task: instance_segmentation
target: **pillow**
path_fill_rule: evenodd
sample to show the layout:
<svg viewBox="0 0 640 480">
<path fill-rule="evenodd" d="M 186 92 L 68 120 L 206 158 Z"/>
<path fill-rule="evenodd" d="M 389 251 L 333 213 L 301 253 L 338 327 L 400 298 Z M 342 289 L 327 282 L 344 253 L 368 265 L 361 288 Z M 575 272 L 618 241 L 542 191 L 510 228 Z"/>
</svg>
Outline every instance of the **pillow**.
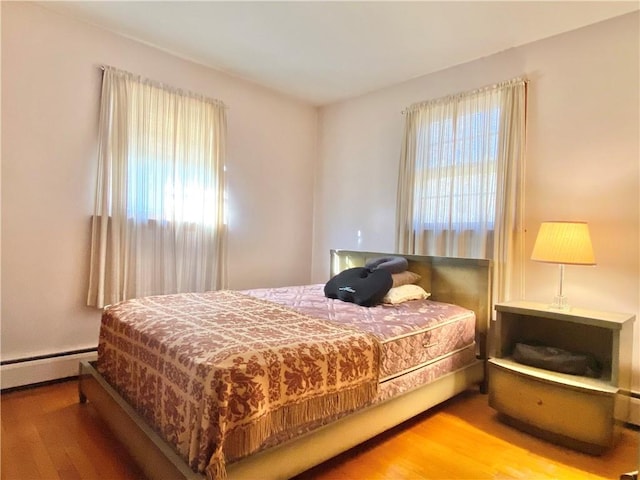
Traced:
<svg viewBox="0 0 640 480">
<path fill-rule="evenodd" d="M 406 258 L 399 256 L 385 256 L 383 257 L 378 257 L 370 260 L 366 262 L 365 267 L 372 271 L 380 269 L 386 270 L 393 274 L 394 273 L 400 273 L 408 269 L 408 262 Z"/>
<path fill-rule="evenodd" d="M 426 299 L 431 295 L 421 287 L 414 284 L 407 284 L 390 289 L 382 300 L 383 303 L 388 304 L 399 304 L 407 301 L 421 299 Z"/>
<path fill-rule="evenodd" d="M 325 284 L 324 291 L 326 297 L 354 303 L 359 305 L 368 307 L 379 303 L 391 287 L 393 283 L 391 275 L 387 270 L 378 270 L 372 271 L 363 267 L 355 267 L 343 271 L 337 274 Z"/>
<path fill-rule="evenodd" d="M 392 275 L 393 283 L 392 288 L 408 284 L 412 284 L 418 282 L 422 277 L 418 274 L 407 270 L 400 273 L 393 273 Z"/>
</svg>

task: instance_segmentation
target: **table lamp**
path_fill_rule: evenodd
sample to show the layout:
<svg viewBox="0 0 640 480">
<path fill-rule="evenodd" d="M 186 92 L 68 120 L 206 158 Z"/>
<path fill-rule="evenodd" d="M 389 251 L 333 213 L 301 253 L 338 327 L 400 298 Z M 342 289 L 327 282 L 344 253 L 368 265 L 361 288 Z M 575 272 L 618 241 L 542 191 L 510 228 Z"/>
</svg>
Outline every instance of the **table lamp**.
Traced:
<svg viewBox="0 0 640 480">
<path fill-rule="evenodd" d="M 566 298 L 563 294 L 564 265 L 596 265 L 587 222 L 572 222 L 554 221 L 552 222 L 543 222 L 540 227 L 531 256 L 531 260 L 542 262 L 560 264 L 560 280 L 558 293 L 555 297 L 551 308 L 566 310 L 570 308 Z"/>
</svg>

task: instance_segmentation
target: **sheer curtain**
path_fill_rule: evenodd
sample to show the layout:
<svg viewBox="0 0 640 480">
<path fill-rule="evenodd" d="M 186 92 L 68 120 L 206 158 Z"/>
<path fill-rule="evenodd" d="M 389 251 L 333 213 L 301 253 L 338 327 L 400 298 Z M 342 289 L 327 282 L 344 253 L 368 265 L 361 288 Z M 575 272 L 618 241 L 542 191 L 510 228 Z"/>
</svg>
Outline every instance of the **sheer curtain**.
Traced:
<svg viewBox="0 0 640 480">
<path fill-rule="evenodd" d="M 515 79 L 504 83 L 462 94 L 412 105 L 405 113 L 405 128 L 401 154 L 398 188 L 396 244 L 399 252 L 430 255 L 487 258 L 493 260 L 494 301 L 505 301 L 514 293 L 521 296 L 523 285 L 523 244 L 522 225 L 526 100 L 526 81 Z"/>
<path fill-rule="evenodd" d="M 104 67 L 99 128 L 98 168 L 95 211 L 92 221 L 91 249 L 88 305 L 100 307 L 130 298 L 157 294 L 212 290 L 226 287 L 226 228 L 224 214 L 224 170 L 226 123 L 226 110 L 221 102 L 171 88 L 110 67 Z"/>
</svg>

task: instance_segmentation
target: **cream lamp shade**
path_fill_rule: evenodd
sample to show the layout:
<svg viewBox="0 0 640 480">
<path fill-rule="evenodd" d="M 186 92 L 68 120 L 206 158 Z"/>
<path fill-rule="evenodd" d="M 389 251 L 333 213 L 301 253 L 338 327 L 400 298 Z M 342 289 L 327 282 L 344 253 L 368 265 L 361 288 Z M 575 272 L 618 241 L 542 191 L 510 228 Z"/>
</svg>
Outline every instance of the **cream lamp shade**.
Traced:
<svg viewBox="0 0 640 480">
<path fill-rule="evenodd" d="M 595 259 L 587 223 L 583 222 L 542 222 L 534 246 L 531 259 L 540 262 L 560 264 L 560 284 L 558 292 L 551 307 L 561 309 L 570 309 L 567 300 L 563 293 L 564 265 L 596 265 Z"/>
<path fill-rule="evenodd" d="M 577 265 L 592 265 L 596 264 L 588 227 L 587 223 L 581 222 L 543 222 L 538 233 L 531 257 L 535 261 L 551 263 Z"/>
</svg>

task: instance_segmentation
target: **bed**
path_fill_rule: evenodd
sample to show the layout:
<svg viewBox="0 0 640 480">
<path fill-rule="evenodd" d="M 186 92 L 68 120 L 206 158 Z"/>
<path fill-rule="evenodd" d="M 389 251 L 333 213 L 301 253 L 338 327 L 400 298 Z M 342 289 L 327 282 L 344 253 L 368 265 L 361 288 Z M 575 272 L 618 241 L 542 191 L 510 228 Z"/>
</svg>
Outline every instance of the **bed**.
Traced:
<svg viewBox="0 0 640 480">
<path fill-rule="evenodd" d="M 80 401 L 91 403 L 149 478 L 180 478 L 203 479 L 206 473 L 210 478 L 290 478 L 472 387 L 485 388 L 487 340 L 491 307 L 491 263 L 487 260 L 405 255 L 410 269 L 421 277 L 417 283 L 432 295 L 418 307 L 418 314 L 409 307 L 415 301 L 390 308 L 376 307 L 369 309 L 324 297 L 321 284 L 280 289 L 257 289 L 240 292 L 214 292 L 144 299 L 121 313 L 118 306 L 105 310 L 101 332 L 100 364 L 81 362 L 79 378 Z M 272 411 L 251 411 L 247 403 L 230 402 L 211 379 L 220 373 L 245 381 L 248 370 L 269 377 L 274 372 L 291 380 L 280 391 L 298 390 L 308 396 L 298 402 L 265 386 L 265 395 L 274 400 Z M 241 324 L 250 332 L 236 343 L 226 341 L 228 369 L 206 370 L 200 365 L 191 366 L 191 358 L 204 358 L 208 324 L 201 312 L 220 309 L 215 329 L 224 341 L 224 320 L 232 331 Z M 262 370 L 243 357 L 242 344 L 252 344 L 250 352 L 278 352 L 284 363 L 319 358 L 328 359 L 326 364 L 307 362 L 318 375 L 324 375 L 322 396 L 291 374 L 292 370 L 264 360 Z M 197 391 L 200 396 L 166 415 L 156 412 L 154 388 L 160 379 L 148 373 L 148 366 L 159 362 L 172 385 L 184 384 L 184 392 Z M 359 265 L 386 253 L 333 250 L 330 254 L 330 276 Z M 140 331 L 131 332 L 126 316 L 152 317 L 155 311 L 172 312 L 165 321 L 153 324 L 151 329 L 164 335 L 162 343 Z M 262 334 L 286 337 L 288 324 L 302 337 L 299 350 L 288 347 L 262 349 Z M 189 354 L 171 353 L 174 321 L 204 327 L 176 351 Z M 260 310 L 286 323 L 270 325 L 270 320 L 259 316 L 254 324 L 243 325 Z M 136 392 L 148 377 L 142 402 L 126 383 L 128 377 L 135 378 Z M 278 425 L 276 434 L 256 434 L 266 417 L 269 425 Z M 238 409 L 249 417 L 255 412 L 255 425 L 241 420 Z M 204 451 L 202 445 L 225 444 L 225 448 Z M 392 329 L 375 319 L 376 315 L 395 323 Z M 159 351 L 169 352 L 164 360 L 151 359 Z M 346 365 L 358 374 L 335 373 Z M 133 357 L 144 359 L 134 369 L 129 366 Z M 405 325 L 416 321 L 417 327 L 410 333 Z M 248 384 L 239 390 L 245 393 L 254 388 Z M 358 324 L 357 315 L 368 319 Z M 202 393 L 211 384 L 213 391 Z"/>
</svg>

